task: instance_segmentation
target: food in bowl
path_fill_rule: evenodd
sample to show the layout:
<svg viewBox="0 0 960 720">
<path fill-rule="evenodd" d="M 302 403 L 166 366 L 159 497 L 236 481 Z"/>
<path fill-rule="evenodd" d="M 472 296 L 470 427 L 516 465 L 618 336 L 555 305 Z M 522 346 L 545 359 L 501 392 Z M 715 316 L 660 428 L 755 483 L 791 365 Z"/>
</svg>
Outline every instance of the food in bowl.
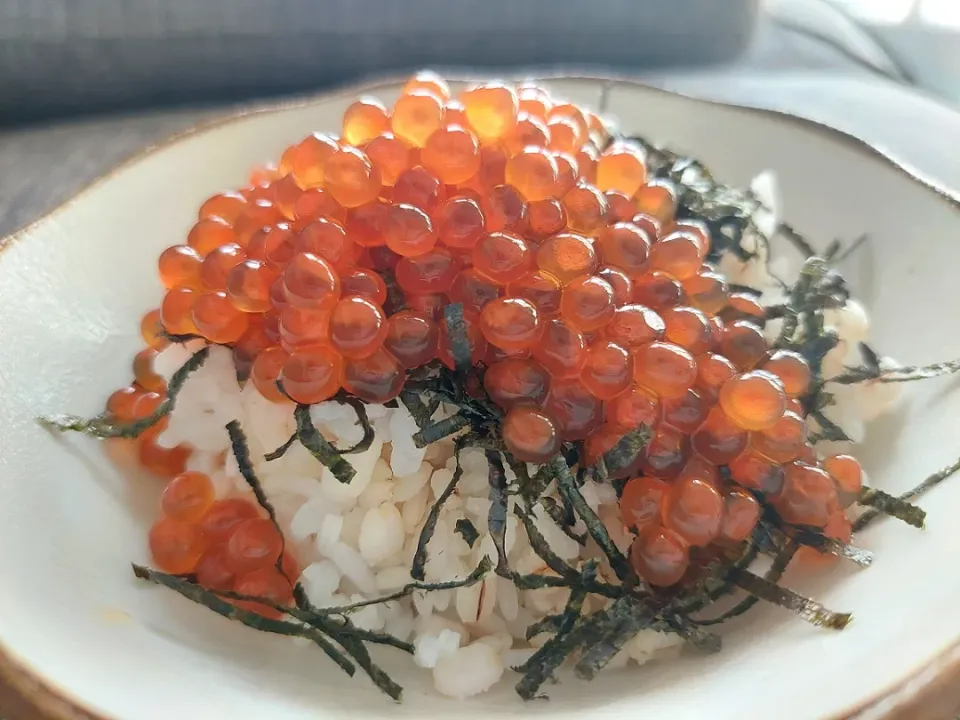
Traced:
<svg viewBox="0 0 960 720">
<path fill-rule="evenodd" d="M 316 645 L 349 675 L 361 670 L 392 698 L 402 691 L 370 654 L 370 644 L 410 653 L 444 696 L 474 696 L 516 670 L 519 695 L 533 699 L 565 663 L 586 680 L 606 668 L 647 661 L 687 643 L 711 651 L 721 644 L 709 628 L 761 599 L 783 605 L 816 624 L 839 630 L 851 619 L 776 584 L 788 562 L 820 567 L 840 557 L 867 566 L 871 554 L 850 545 L 853 530 L 882 510 L 919 527 L 923 511 L 866 485 L 844 427 L 884 411 L 895 399 L 897 382 L 955 370 L 954 364 L 901 369 L 866 346 L 868 319 L 833 266 L 839 247 L 818 257 L 776 219 L 769 175 L 742 193 L 717 183 L 703 166 L 639 139 L 622 137 L 596 115 L 531 84 L 484 83 L 454 96 L 442 78 L 427 72 L 412 78 L 392 108 L 365 97 L 347 108 L 340 137 L 316 133 L 287 148 L 277 165 L 254 170 L 249 185 L 206 199 L 185 242 L 163 251 L 157 264 L 166 293 L 140 325 L 145 347 L 134 359 L 134 382 L 109 396 L 103 416 L 46 418 L 47 425 L 104 437 L 166 483 L 156 522 L 145 533 L 154 565 L 133 571 L 246 626 Z M 803 266 L 771 258 L 768 242 L 778 233 L 796 240 Z M 751 596 L 721 613 L 711 606 L 737 589 Z M 749 569 L 759 553 L 774 557 L 772 569 L 762 577 Z"/>
</svg>

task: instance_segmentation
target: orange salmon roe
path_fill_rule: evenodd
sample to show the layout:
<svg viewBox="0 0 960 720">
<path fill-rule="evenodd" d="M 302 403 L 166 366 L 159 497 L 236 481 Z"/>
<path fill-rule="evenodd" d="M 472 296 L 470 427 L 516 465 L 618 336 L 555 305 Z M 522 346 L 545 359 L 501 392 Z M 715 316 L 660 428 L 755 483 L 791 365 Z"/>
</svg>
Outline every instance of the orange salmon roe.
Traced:
<svg viewBox="0 0 960 720">
<path fill-rule="evenodd" d="M 776 512 L 784 523 L 820 528 L 828 537 L 849 538 L 850 522 L 842 509 L 859 497 L 863 472 L 854 458 L 840 454 L 820 462 L 808 439 L 805 402 L 815 371 L 797 352 L 772 349 L 763 332 L 767 311 L 752 292 L 729 283 L 717 266 L 714 223 L 705 224 L 684 185 L 648 175 L 646 152 L 630 139 L 610 143 L 611 133 L 595 114 L 532 84 L 484 83 L 453 96 L 442 77 L 426 71 L 408 81 L 392 108 L 366 96 L 348 105 L 342 120 L 342 138 L 314 133 L 283 151 L 277 163 L 256 167 L 242 187 L 212 196 L 202 204 L 195 225 L 157 258 L 165 298 L 140 321 L 144 348 L 134 358 L 132 383 L 109 396 L 106 411 L 119 420 L 134 420 L 154 414 L 166 399 L 166 383 L 152 366 L 172 333 L 228 347 L 239 376 L 269 402 L 315 404 L 342 392 L 370 403 L 388 403 L 399 395 L 409 375 L 434 362 L 455 369 L 445 312 L 460 303 L 472 368 L 463 379 L 467 396 L 500 408 L 484 429 L 523 462 L 546 462 L 567 442 L 585 467 L 599 462 L 625 435 L 645 425 L 653 435 L 636 459 L 612 475 L 627 481 L 619 501 L 623 525 L 636 535 L 629 558 L 644 583 L 667 588 L 752 534 L 761 516 Z M 237 605 L 270 618 L 293 600 L 291 582 L 300 574 L 296 557 L 280 551 L 272 524 L 254 504 L 240 499 L 215 500 L 210 476 L 185 470 L 192 446 L 164 447 L 157 443 L 167 425 L 164 418 L 131 444 L 143 468 L 169 481 L 161 501 L 162 519 L 151 532 L 151 547 L 159 566 L 194 573 L 204 587 L 242 591 L 252 598 Z"/>
<path fill-rule="evenodd" d="M 480 317 L 480 329 L 487 341 L 507 351 L 521 350 L 532 346 L 538 339 L 542 329 L 536 307 L 529 301 L 519 298 L 497 298 L 484 307 Z"/>
<path fill-rule="evenodd" d="M 671 489 L 671 485 L 664 481 L 653 477 L 638 477 L 629 480 L 625 485 L 619 501 L 619 505 L 626 525 L 632 530 L 641 530 L 650 525 L 659 523 L 661 508 L 667 495 Z"/>
<path fill-rule="evenodd" d="M 532 268 L 533 256 L 526 242 L 521 238 L 511 234 L 502 232 L 493 232 L 480 239 L 473 247 L 472 256 L 474 268 L 486 277 L 500 285 L 505 285 L 520 278 Z"/>
<path fill-rule="evenodd" d="M 416 148 L 422 148 L 433 133 L 442 127 L 444 111 L 443 101 L 430 91 L 422 90 L 414 90 L 403 95 L 396 101 L 390 121 L 392 134 Z"/>
<path fill-rule="evenodd" d="M 820 528 L 825 526 L 833 513 L 839 508 L 837 490 L 831 477 L 822 469 L 798 462 L 785 465 L 785 475 L 782 489 L 773 499 L 774 508 L 786 522 L 801 525 L 807 525 Z"/>
<path fill-rule="evenodd" d="M 488 83 L 471 88 L 460 94 L 458 98 L 463 105 L 467 119 L 481 141 L 488 142 L 507 137 L 513 130 L 517 122 L 519 107 L 517 95 L 514 89 L 500 83 Z"/>
<path fill-rule="evenodd" d="M 634 201 L 638 212 L 648 214 L 664 224 L 671 222 L 675 215 L 678 201 L 676 188 L 670 183 L 662 180 L 654 180 L 639 188 L 634 195 Z"/>
<path fill-rule="evenodd" d="M 181 287 L 197 290 L 202 288 L 201 273 L 204 261 L 203 257 L 195 248 L 188 245 L 177 245 L 166 249 L 159 257 L 158 268 L 160 279 L 164 286 L 169 289 Z"/>
<path fill-rule="evenodd" d="M 339 390 L 343 381 L 343 356 L 328 346 L 316 345 L 298 349 L 286 359 L 280 376 L 284 390 L 295 402 L 307 404 L 317 403 L 330 398 Z"/>
<path fill-rule="evenodd" d="M 726 414 L 738 425 L 747 430 L 762 430 L 772 427 L 782 416 L 786 407 L 786 396 L 782 385 L 777 377 L 765 371 L 751 371 L 727 381 L 721 389 L 719 397 L 720 404 Z"/>
<path fill-rule="evenodd" d="M 836 483 L 841 500 L 847 505 L 858 497 L 863 486 L 863 471 L 859 461 L 849 455 L 840 454 L 824 459 L 823 468 Z"/>
<path fill-rule="evenodd" d="M 724 513 L 724 501 L 718 490 L 711 484 L 695 477 L 679 478 L 664 499 L 661 509 L 661 517 L 663 524 L 673 530 L 692 546 L 706 546 L 716 538 L 720 531 Z"/>
<path fill-rule="evenodd" d="M 731 490 L 724 496 L 724 515 L 720 530 L 720 538 L 730 542 L 741 542 L 751 535 L 759 519 L 760 511 L 760 506 L 755 497 L 751 494 L 743 490 Z"/>
<path fill-rule="evenodd" d="M 777 463 L 786 463 L 798 459 L 805 445 L 807 434 L 806 424 L 803 418 L 795 412 L 787 411 L 773 425 L 761 431 L 752 433 L 750 437 L 751 447 L 759 454 Z"/>
<path fill-rule="evenodd" d="M 192 523 L 198 522 L 212 506 L 215 500 L 213 484 L 208 476 L 199 472 L 187 472 L 173 478 L 164 489 L 161 499 L 161 506 L 164 516 L 181 522 Z"/>
<path fill-rule="evenodd" d="M 640 534 L 631 546 L 630 561 L 637 573 L 651 585 L 662 587 L 673 585 L 680 581 L 687 569 L 690 561 L 687 543 L 677 532 L 661 526 L 652 526 Z"/>
<path fill-rule="evenodd" d="M 661 398 L 672 398 L 682 396 L 696 381 L 696 363 L 692 355 L 685 349 L 675 344 L 664 342 L 654 342 L 636 349 L 634 356 L 635 379 L 637 383 Z"/>
<path fill-rule="evenodd" d="M 192 306 L 192 321 L 198 332 L 212 342 L 224 344 L 236 342 L 246 331 L 249 325 L 249 317 L 242 311 L 236 308 L 224 292 L 208 292 L 198 296 Z"/>
<path fill-rule="evenodd" d="M 523 462 L 544 462 L 554 456 L 560 447 L 561 440 L 556 426 L 545 413 L 535 408 L 526 406 L 518 406 L 509 410 L 503 421 L 502 433 L 507 449 L 514 457 Z"/>
<path fill-rule="evenodd" d="M 345 358 L 355 359 L 367 357 L 375 353 L 382 346 L 386 333 L 386 319 L 381 308 L 369 300 L 356 296 L 350 296 L 340 300 L 332 311 L 329 323 L 330 343 Z"/>
<path fill-rule="evenodd" d="M 802 396 L 808 391 L 811 379 L 811 371 L 805 359 L 797 353 L 785 350 L 778 350 L 772 354 L 768 360 L 762 366 L 764 370 L 776 376 L 780 381 L 788 397 L 793 398 Z"/>
<path fill-rule="evenodd" d="M 527 202 L 543 200 L 551 197 L 557 185 L 558 179 L 558 169 L 556 161 L 553 156 L 543 149 L 535 147 L 527 147 L 511 157 L 507 162 L 505 168 L 505 182 L 515 188 Z"/>
<path fill-rule="evenodd" d="M 359 147 L 369 142 L 387 130 L 389 126 L 388 110 L 377 98 L 363 97 L 350 105 L 344 113 L 343 122 L 343 138 L 349 143 Z"/>
<path fill-rule="evenodd" d="M 204 549 L 204 540 L 196 524 L 184 522 L 167 517 L 162 517 L 154 523 L 149 533 L 149 547 L 153 560 L 160 569 L 170 574 L 185 574 L 193 571 Z"/>
<path fill-rule="evenodd" d="M 581 382 L 600 400 L 611 400 L 629 387 L 633 378 L 633 362 L 630 353 L 623 347 L 611 341 L 600 341 L 589 348 L 584 365 L 581 371 Z"/>
<path fill-rule="evenodd" d="M 579 379 L 566 380 L 562 381 L 552 378 L 549 392 L 542 408 L 553 418 L 564 441 L 582 440 L 602 422 L 602 402 L 588 390 Z"/>
<path fill-rule="evenodd" d="M 469 249 L 485 234 L 484 216 L 479 204 L 473 199 L 466 197 L 453 197 L 448 200 L 438 209 L 434 218 L 434 223 L 441 243 L 450 248 Z"/>
<path fill-rule="evenodd" d="M 560 313 L 570 324 L 582 331 L 591 331 L 598 330 L 607 324 L 615 315 L 616 307 L 613 289 L 608 282 L 596 275 L 590 275 L 577 278 L 569 282 L 563 289 L 560 302 Z"/>
<path fill-rule="evenodd" d="M 570 283 L 574 278 L 590 274 L 598 267 L 598 259 L 592 243 L 585 237 L 571 233 L 563 233 L 546 240 L 538 249 L 536 255 L 536 262 L 538 269 L 554 277 L 563 285 Z"/>
<path fill-rule="evenodd" d="M 381 348 L 368 357 L 348 360 L 345 365 L 343 373 L 343 389 L 369 403 L 383 403 L 393 399 L 400 393 L 405 377 L 404 368 L 389 354 Z"/>
<path fill-rule="evenodd" d="M 449 185 L 461 183 L 473 177 L 478 171 L 480 167 L 479 145 L 476 138 L 470 131 L 458 126 L 452 126 L 438 129 L 430 135 L 421 151 L 420 157 L 422 165 L 442 182 Z"/>
<path fill-rule="evenodd" d="M 514 359 L 510 358 L 493 363 L 486 371 L 483 378 L 484 387 L 491 399 L 504 409 L 509 409 L 515 405 L 524 404 L 539 406 L 546 397 L 550 383 L 550 377 L 545 369 L 535 361 L 527 359 Z"/>
<path fill-rule="evenodd" d="M 563 197 L 562 203 L 566 214 L 569 228 L 574 231 L 592 237 L 602 230 L 604 222 L 609 210 L 605 196 L 594 186 L 582 184 L 570 190 Z"/>
</svg>

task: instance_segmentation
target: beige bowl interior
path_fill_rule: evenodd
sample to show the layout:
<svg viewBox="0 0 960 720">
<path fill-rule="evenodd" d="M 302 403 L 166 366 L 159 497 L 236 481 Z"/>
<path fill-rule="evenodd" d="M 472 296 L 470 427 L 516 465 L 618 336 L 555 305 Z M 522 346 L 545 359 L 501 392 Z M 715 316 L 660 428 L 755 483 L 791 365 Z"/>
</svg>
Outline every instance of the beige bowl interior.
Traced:
<svg viewBox="0 0 960 720">
<path fill-rule="evenodd" d="M 100 446 L 83 438 L 53 438 L 33 422 L 38 413 L 96 413 L 108 393 L 127 378 L 138 340 L 138 319 L 161 298 L 154 263 L 160 249 L 183 240 L 201 200 L 217 191 L 242 184 L 249 169 L 312 130 L 335 130 L 355 90 L 299 105 L 258 113 L 194 132 L 141 156 L 46 218 L 10 239 L 0 255 L 0 572 L 0 646 L 9 659 L 86 708 L 114 719 L 205 718 L 441 717 L 453 712 L 465 718 L 537 713 L 601 720 L 625 717 L 718 718 L 775 717 L 807 720 L 835 716 L 884 692 L 960 638 L 960 576 L 954 570 L 960 531 L 960 482 L 941 487 L 927 498 L 928 526 L 922 533 L 890 521 L 878 524 L 858 540 L 879 557 L 866 571 L 843 567 L 816 579 L 793 579 L 832 608 L 855 611 L 855 622 L 843 633 L 818 630 L 777 609 L 763 608 L 728 629 L 723 653 L 612 673 L 589 685 L 572 679 L 548 689 L 552 702 L 524 704 L 513 695 L 509 678 L 498 691 L 460 704 L 434 695 L 427 675 L 392 655 L 384 661 L 407 688 L 404 704 L 395 706 L 362 678 L 350 681 L 317 651 L 241 628 L 160 589 L 135 582 L 128 563 L 147 560 L 144 531 L 155 510 L 157 482 L 123 473 L 107 461 Z M 874 315 L 875 346 L 909 364 L 960 356 L 949 292 L 960 257 L 958 208 L 879 156 L 839 135 L 788 118 L 697 102 L 629 84 L 606 85 L 608 111 L 629 131 L 637 131 L 700 157 L 724 180 L 742 185 L 760 170 L 773 168 L 781 180 L 787 218 L 818 244 L 867 232 L 872 238 L 847 270 Z M 960 397 L 947 379 L 910 386 L 901 413 L 871 425 L 861 455 L 875 484 L 893 492 L 904 489 L 960 454 Z M 554 92 L 597 108 L 605 85 L 593 80 L 551 80 Z M 392 101 L 398 86 L 385 85 L 364 90 Z"/>
</svg>

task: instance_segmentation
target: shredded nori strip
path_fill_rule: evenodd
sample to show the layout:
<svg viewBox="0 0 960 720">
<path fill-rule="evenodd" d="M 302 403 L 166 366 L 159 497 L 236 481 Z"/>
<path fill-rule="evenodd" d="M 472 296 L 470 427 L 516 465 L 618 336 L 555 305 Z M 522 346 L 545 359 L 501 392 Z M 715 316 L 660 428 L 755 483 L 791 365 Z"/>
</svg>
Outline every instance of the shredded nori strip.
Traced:
<svg viewBox="0 0 960 720">
<path fill-rule="evenodd" d="M 652 430 L 645 425 L 640 427 L 622 436 L 613 448 L 603 455 L 602 460 L 598 465 L 599 479 L 604 479 L 610 474 L 614 474 L 629 467 L 636 459 L 639 454 L 646 446 L 652 436 Z"/>
<path fill-rule="evenodd" d="M 588 534 L 584 533 L 577 533 L 574 528 L 576 520 L 572 507 L 567 503 L 558 503 L 554 498 L 545 495 L 540 498 L 539 503 L 558 527 L 566 535 L 582 546 L 586 546 Z"/>
<path fill-rule="evenodd" d="M 37 419 L 41 425 L 60 432 L 71 431 L 79 432 L 103 439 L 110 438 L 121 438 L 132 439 L 137 437 L 173 411 L 177 396 L 190 374 L 202 367 L 209 355 L 210 350 L 209 346 L 196 351 L 173 375 L 168 385 L 167 396 L 151 415 L 128 423 L 117 423 L 106 413 L 87 419 L 72 415 L 41 416 Z"/>
<path fill-rule="evenodd" d="M 499 452 L 492 450 L 486 450 L 485 454 L 488 464 L 488 477 L 490 506 L 488 511 L 487 524 L 489 533 L 497 552 L 497 572 L 508 567 L 505 539 L 507 515 L 507 481 L 503 464 Z"/>
<path fill-rule="evenodd" d="M 339 450 L 340 454 L 352 454 L 364 452 L 370 447 L 375 437 L 375 430 L 367 415 L 366 406 L 364 402 L 358 398 L 352 396 L 336 397 L 337 401 L 351 406 L 357 414 L 357 423 L 360 424 L 363 430 L 363 437 L 356 443 L 348 448 Z"/>
<path fill-rule="evenodd" d="M 789 541 L 785 547 L 777 554 L 770 568 L 765 575 L 765 580 L 770 583 L 778 582 L 795 555 L 798 548 L 796 543 Z M 746 598 L 730 609 L 713 618 L 696 621 L 698 625 L 703 626 L 716 625 L 743 614 L 759 602 L 759 597 L 751 596 Z M 729 570 L 726 576 L 729 577 Z"/>
<path fill-rule="evenodd" d="M 461 535 L 464 541 L 472 549 L 476 542 L 480 538 L 480 533 L 469 519 L 465 518 L 458 518 L 455 524 L 455 532 Z"/>
<path fill-rule="evenodd" d="M 355 475 L 355 470 L 349 462 L 344 459 L 333 445 L 323 437 L 314 425 L 310 415 L 310 409 L 308 405 L 298 404 L 294 412 L 297 426 L 297 436 L 301 444 L 308 449 L 315 458 L 331 471 L 338 481 L 342 483 L 349 483 Z"/>
<path fill-rule="evenodd" d="M 601 621 L 604 627 L 602 636 L 586 647 L 581 658 L 574 667 L 575 674 L 581 679 L 592 680 L 623 648 L 637 633 L 651 625 L 653 621 L 652 613 L 636 598 L 627 595 L 617 600 L 607 610 L 590 617 L 594 622 Z"/>
<path fill-rule="evenodd" d="M 862 567 L 867 567 L 873 562 L 874 556 L 870 551 L 854 547 L 834 538 L 827 537 L 818 532 L 799 527 L 793 529 L 793 539 L 799 543 L 817 550 L 822 553 L 828 553 L 851 561 Z"/>
<path fill-rule="evenodd" d="M 414 419 L 418 427 L 422 430 L 428 425 L 433 414 L 430 410 L 430 407 L 423 402 L 419 394 L 405 388 L 400 394 L 399 399 Z"/>
<path fill-rule="evenodd" d="M 295 431 L 288 440 L 282 445 L 273 451 L 264 455 L 264 459 L 267 461 L 274 461 L 283 457 L 293 444 L 298 441 L 298 435 Z"/>
<path fill-rule="evenodd" d="M 722 650 L 722 637 L 705 630 L 689 618 L 678 614 L 665 616 L 665 621 L 672 631 L 676 633 L 688 643 L 700 650 L 713 653 Z"/>
<path fill-rule="evenodd" d="M 748 571 L 734 568 L 729 573 L 730 580 L 739 587 L 757 598 L 792 611 L 801 618 L 815 625 L 837 630 L 843 629 L 853 619 L 850 613 L 837 613 L 829 610 L 820 604 Z"/>
<path fill-rule="evenodd" d="M 582 608 L 588 592 L 582 584 L 573 587 L 560 619 L 556 624 L 557 628 L 555 635 L 540 647 L 517 671 L 523 673 L 523 677 L 516 686 L 516 690 L 521 697 L 528 700 L 535 698 L 542 684 L 551 677 L 569 655 L 576 650 L 582 641 L 583 625 L 589 623 L 591 619 L 583 620 Z M 588 561 L 583 568 L 584 579 L 594 579 L 598 568 L 596 561 Z M 577 628 L 579 622 L 581 627 Z"/>
<path fill-rule="evenodd" d="M 423 428 L 413 435 L 413 440 L 417 448 L 422 448 L 439 440 L 452 435 L 467 427 L 471 422 L 463 413 L 458 413 L 450 417 L 435 422 Z"/>
<path fill-rule="evenodd" d="M 427 545 L 432 538 L 443 506 L 455 490 L 462 476 L 463 471 L 459 458 L 462 443 L 456 443 L 454 457 L 456 462 L 456 466 L 450 481 L 431 507 L 423 526 L 421 530 L 411 568 L 411 577 L 422 582 L 425 578 L 425 567 L 427 559 Z"/>
<path fill-rule="evenodd" d="M 453 303 L 444 307 L 444 323 L 451 352 L 453 356 L 456 372 L 463 377 L 469 372 L 471 365 L 471 356 L 470 345 L 466 330 L 462 303 Z"/>
<path fill-rule="evenodd" d="M 876 488 L 864 487 L 856 500 L 858 504 L 872 508 L 884 514 L 901 520 L 907 524 L 919 529 L 923 528 L 926 515 L 924 510 L 900 498 L 896 497 Z"/>
<path fill-rule="evenodd" d="M 956 473 L 960 470 L 960 457 L 952 464 L 944 467 L 926 478 L 918 485 L 897 497 L 898 501 L 907 502 L 920 496 Z M 853 524 L 853 533 L 861 531 L 883 513 L 878 509 L 874 508 L 863 513 Z"/>
<path fill-rule="evenodd" d="M 852 384 L 864 382 L 896 383 L 935 378 L 960 372 L 960 359 L 923 366 L 908 366 L 886 369 L 866 365 L 858 367 L 846 367 L 842 373 L 828 379 L 827 383 L 846 384 Z"/>
<path fill-rule="evenodd" d="M 277 570 L 286 576 L 282 563 L 283 552 L 286 546 L 286 541 L 279 523 L 274 507 L 267 497 L 261 483 L 257 477 L 250 459 L 249 448 L 244 434 L 238 421 L 234 420 L 227 424 L 226 428 L 231 442 L 231 449 L 237 462 L 240 473 L 252 491 L 258 503 L 267 513 L 281 539 L 281 553 L 276 562 Z M 296 579 L 287 577 L 292 582 Z"/>
<path fill-rule="evenodd" d="M 451 590 L 471 586 L 482 580 L 492 569 L 492 562 L 488 557 L 484 557 L 473 571 L 465 579 L 436 582 L 413 582 L 394 592 L 371 600 L 365 600 L 343 606 L 329 607 L 316 610 L 317 613 L 345 615 L 368 606 L 380 604 L 404 598 L 416 591 L 432 591 Z"/>
<path fill-rule="evenodd" d="M 556 480 L 558 490 L 561 496 L 571 503 L 577 514 L 584 522 L 590 535 L 606 556 L 612 568 L 622 582 L 632 584 L 636 582 L 636 575 L 627 560 L 613 542 L 602 522 L 585 500 L 576 485 L 567 462 L 558 454 L 548 464 Z"/>
<path fill-rule="evenodd" d="M 234 620 L 254 629 L 275 634 L 308 638 L 316 644 L 338 665 L 351 677 L 355 674 L 356 668 L 322 633 L 311 627 L 285 621 L 266 618 L 256 613 L 245 610 L 194 583 L 179 577 L 159 572 L 134 564 L 133 570 L 136 577 L 164 586 L 226 618 Z"/>
</svg>

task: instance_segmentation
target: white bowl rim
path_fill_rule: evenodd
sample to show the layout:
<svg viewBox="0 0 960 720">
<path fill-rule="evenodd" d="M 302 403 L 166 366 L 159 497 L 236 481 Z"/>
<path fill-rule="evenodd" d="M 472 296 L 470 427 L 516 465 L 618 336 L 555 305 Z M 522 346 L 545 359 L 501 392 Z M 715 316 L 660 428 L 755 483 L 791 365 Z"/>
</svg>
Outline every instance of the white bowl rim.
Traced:
<svg viewBox="0 0 960 720">
<path fill-rule="evenodd" d="M 526 74 L 496 73 L 511 80 L 568 80 L 600 83 L 602 105 L 609 90 L 618 85 L 641 89 L 645 92 L 681 98 L 694 105 L 728 108 L 749 114 L 772 118 L 824 134 L 862 154 L 878 158 L 960 212 L 960 190 L 949 188 L 892 153 L 848 132 L 815 120 L 784 111 L 704 98 L 658 87 L 616 74 L 537 73 Z M 886 688 L 877 691 L 874 696 L 825 720 L 880 718 L 887 720 L 924 720 L 932 712 L 956 711 L 960 704 L 960 637 L 952 645 Z M 106 181 L 148 157 L 182 141 L 257 116 L 292 109 L 306 108 L 332 99 L 353 97 L 402 84 L 405 76 L 381 76 L 375 80 L 341 85 L 331 90 L 274 102 L 265 102 L 198 123 L 138 151 L 87 185 L 59 205 L 0 239 L 0 253 L 39 226 L 51 220 L 82 199 Z M 10 715 L 9 720 L 121 720 L 105 716 L 86 709 L 82 702 L 27 665 L 0 639 L 0 699 L 27 703 L 22 711 L 31 715 Z M 444 76 L 455 82 L 481 82 L 495 74 L 448 74 Z"/>
</svg>

